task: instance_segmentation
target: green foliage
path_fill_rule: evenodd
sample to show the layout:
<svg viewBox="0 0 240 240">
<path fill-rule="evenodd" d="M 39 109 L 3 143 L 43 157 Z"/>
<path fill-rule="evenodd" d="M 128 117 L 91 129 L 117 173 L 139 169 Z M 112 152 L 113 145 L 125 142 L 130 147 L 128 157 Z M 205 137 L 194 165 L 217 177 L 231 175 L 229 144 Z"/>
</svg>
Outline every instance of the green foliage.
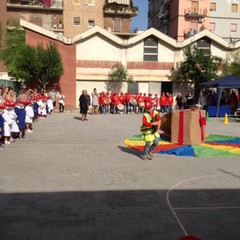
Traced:
<svg viewBox="0 0 240 240">
<path fill-rule="evenodd" d="M 117 63 L 112 66 L 111 70 L 108 75 L 108 82 L 106 83 L 108 92 L 109 91 L 115 91 L 119 92 L 121 89 L 123 81 L 124 82 L 132 83 L 133 81 L 133 79 L 131 75 L 129 75 L 127 69 L 121 63 Z"/>
<path fill-rule="evenodd" d="M 124 82 L 132 83 L 133 81 L 133 79 L 131 75 L 129 75 L 127 69 L 121 63 L 117 63 L 112 66 L 111 70 L 108 75 L 108 82 L 106 82 L 107 87 L 107 91 L 115 91 L 119 92 L 121 89 L 123 81 Z"/>
<path fill-rule="evenodd" d="M 58 50 L 56 45 L 52 43 L 50 43 L 45 50 L 42 44 L 38 44 L 36 48 L 36 55 L 41 67 L 39 68 L 38 75 L 38 80 L 42 85 L 44 89 L 45 89 L 47 85 L 51 82 L 51 84 L 52 84 L 57 81 L 64 72 L 63 67 L 62 61 L 61 60 L 61 56 Z"/>
<path fill-rule="evenodd" d="M 0 60 L 4 60 L 3 61 L 7 67 L 9 74 L 17 79 L 24 80 L 27 85 L 31 84 L 37 87 L 46 88 L 49 83 L 53 84 L 58 81 L 61 76 L 64 72 L 61 56 L 56 45 L 52 43 L 50 43 L 44 48 L 42 44 L 39 44 L 35 47 L 26 45 L 25 40 L 25 33 L 17 22 L 11 20 L 11 30 L 7 32 L 6 41 L 4 45 L 0 49 Z M 0 41 L 1 39 L 1 25 L 0 23 Z"/>
<path fill-rule="evenodd" d="M 219 72 L 222 61 L 222 59 L 218 57 L 209 55 L 205 55 L 203 51 L 201 49 L 197 49 L 197 47 L 188 46 L 184 51 L 185 56 L 185 60 L 184 61 L 180 63 L 180 67 L 173 73 L 173 80 L 178 81 L 192 81 L 195 85 L 195 87 L 197 87 L 199 83 L 205 82 L 215 78 L 217 77 L 217 73 Z"/>
<path fill-rule="evenodd" d="M 25 45 L 27 46 L 21 46 L 21 47 L 17 49 L 15 56 L 8 65 L 7 67 L 8 67 L 9 74 L 17 79 L 22 79 L 26 81 L 27 82 L 29 82 L 36 79 L 38 74 L 38 70 L 41 68 L 41 64 L 38 59 L 36 53 L 35 48 L 31 46 Z"/>
<path fill-rule="evenodd" d="M 126 67 L 124 67 L 121 63 L 117 63 L 112 66 L 111 71 L 108 75 L 108 79 L 116 82 L 121 82 L 125 81 L 128 82 L 132 82 L 133 80 L 132 76 L 129 75 L 127 70 Z"/>
<path fill-rule="evenodd" d="M 2 34 L 2 46 L 0 50 L 0 60 L 2 60 L 7 66 L 11 64 L 15 57 L 17 53 L 18 55 L 18 50 L 24 48 L 25 46 L 25 33 L 21 28 L 18 22 L 12 21 L 11 26 L 11 30 L 7 31 L 6 36 L 6 38 L 4 35 L 4 29 L 1 30 Z M 6 39 L 4 42 L 3 40 L 4 36 Z"/>
<path fill-rule="evenodd" d="M 237 77 L 240 77 L 240 52 L 238 49 L 238 51 L 233 53 L 233 58 L 232 56 L 233 60 L 231 61 L 227 61 L 223 66 L 222 71 L 224 76 L 231 75 L 233 75 Z"/>
</svg>

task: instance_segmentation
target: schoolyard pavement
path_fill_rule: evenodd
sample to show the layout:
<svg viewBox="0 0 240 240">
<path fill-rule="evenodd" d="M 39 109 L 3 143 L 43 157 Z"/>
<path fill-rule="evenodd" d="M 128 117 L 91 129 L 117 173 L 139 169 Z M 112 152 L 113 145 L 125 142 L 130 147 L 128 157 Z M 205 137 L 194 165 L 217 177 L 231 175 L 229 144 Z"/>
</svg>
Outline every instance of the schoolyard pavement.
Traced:
<svg viewBox="0 0 240 240">
<path fill-rule="evenodd" d="M 89 121 L 80 121 L 79 112 L 60 114 L 56 113 L 34 124 L 33 133 L 28 133 L 25 139 L 21 139 L 5 147 L 0 153 L 0 240 L 128 240 L 175 240 L 184 235 L 194 235 L 203 240 L 233 240 L 240 239 L 240 157 L 213 157 L 209 158 L 181 157 L 155 154 L 153 161 L 142 161 L 139 156 L 139 152 L 126 148 L 123 143 L 124 139 L 140 133 L 141 115 L 89 115 Z M 228 124 L 224 124 L 222 119 L 211 118 L 207 126 L 207 132 L 212 133 L 240 137 L 240 122 L 232 121 Z"/>
</svg>

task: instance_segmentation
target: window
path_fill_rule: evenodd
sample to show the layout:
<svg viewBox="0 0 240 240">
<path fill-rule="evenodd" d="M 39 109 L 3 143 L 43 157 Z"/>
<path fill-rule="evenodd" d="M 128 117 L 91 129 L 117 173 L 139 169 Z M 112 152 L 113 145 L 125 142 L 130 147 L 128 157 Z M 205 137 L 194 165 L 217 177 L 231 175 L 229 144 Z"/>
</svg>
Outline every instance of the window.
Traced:
<svg viewBox="0 0 240 240">
<path fill-rule="evenodd" d="M 80 25 L 80 17 L 74 17 L 73 21 L 74 25 Z"/>
<path fill-rule="evenodd" d="M 81 2 L 81 0 L 73 0 L 73 4 L 80 4 Z"/>
<path fill-rule="evenodd" d="M 210 22 L 210 31 L 215 31 L 215 23 L 214 22 Z"/>
<path fill-rule="evenodd" d="M 138 91 L 139 87 L 137 82 L 132 82 L 134 83 L 129 83 L 127 87 L 128 87 L 128 92 L 130 92 L 137 93 L 139 90 Z"/>
<path fill-rule="evenodd" d="M 210 5 L 210 11 L 216 11 L 216 3 L 211 2 Z"/>
<path fill-rule="evenodd" d="M 199 39 L 197 42 L 197 48 L 202 50 L 204 54 L 205 55 L 209 55 L 207 56 L 211 55 L 211 40 L 207 38 L 201 38 L 203 39 Z"/>
<path fill-rule="evenodd" d="M 197 14 L 198 12 L 199 3 L 196 1 L 192 1 L 191 6 L 192 13 L 193 13 Z"/>
<path fill-rule="evenodd" d="M 117 32 L 121 32 L 121 19 L 119 18 L 115 18 L 114 21 L 114 30 L 112 31 Z"/>
<path fill-rule="evenodd" d="M 230 30 L 232 32 L 237 32 L 237 24 L 235 23 L 231 23 Z"/>
<path fill-rule="evenodd" d="M 95 5 L 95 0 L 84 0 L 84 4 L 91 5 Z"/>
<path fill-rule="evenodd" d="M 232 12 L 237 13 L 238 11 L 238 4 L 232 4 L 231 7 L 231 12 L 234 13 Z"/>
<path fill-rule="evenodd" d="M 150 36 L 144 40 L 144 55 L 143 57 L 144 61 L 158 61 L 158 39 L 153 36 Z"/>
<path fill-rule="evenodd" d="M 88 18 L 88 27 L 94 27 L 95 26 L 95 22 L 94 19 L 90 18 L 89 20 Z"/>
</svg>

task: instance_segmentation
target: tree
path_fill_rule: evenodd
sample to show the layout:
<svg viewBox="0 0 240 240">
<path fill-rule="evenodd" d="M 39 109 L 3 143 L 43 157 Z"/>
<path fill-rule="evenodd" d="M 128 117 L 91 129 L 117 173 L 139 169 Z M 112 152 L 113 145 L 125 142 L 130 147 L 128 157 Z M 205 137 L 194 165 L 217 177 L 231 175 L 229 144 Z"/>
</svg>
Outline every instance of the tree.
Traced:
<svg viewBox="0 0 240 240">
<path fill-rule="evenodd" d="M 64 72 L 63 66 L 60 53 L 59 52 L 56 45 L 52 43 L 48 44 L 46 49 L 43 48 L 42 44 L 37 45 L 36 50 L 36 54 L 41 67 L 39 68 L 38 75 L 38 80 L 44 89 L 46 89 L 46 86 L 50 83 L 52 84 L 58 80 Z"/>
<path fill-rule="evenodd" d="M 224 76 L 231 75 L 233 75 L 237 77 L 240 77 L 240 52 L 239 50 L 235 52 L 234 52 L 230 60 L 229 58 L 223 66 L 222 71 Z"/>
<path fill-rule="evenodd" d="M 22 45 L 10 44 L 8 48 L 4 51 L 3 58 L 8 70 L 9 74 L 17 79 L 24 80 L 27 85 L 31 85 L 45 89 L 51 83 L 52 85 L 58 81 L 64 71 L 60 53 L 57 48 L 53 43 L 49 43 L 45 49 L 42 45 L 43 44 L 39 44 L 35 47 L 27 45 Z M 14 55 L 12 54 L 14 50 Z"/>
<path fill-rule="evenodd" d="M 35 48 L 31 46 L 28 45 L 18 48 L 14 58 L 9 62 L 7 66 L 9 74 L 17 79 L 21 79 L 28 83 L 37 79 L 39 69 L 41 69 L 41 64 L 38 59 L 37 57 Z"/>
<path fill-rule="evenodd" d="M 219 71 L 221 67 L 222 62 L 222 58 L 215 56 L 208 55 L 204 54 L 203 50 L 199 49 L 195 46 L 190 45 L 184 50 L 185 60 L 181 62 L 179 68 L 174 71 L 173 74 L 173 80 L 178 81 L 192 82 L 194 84 L 197 94 L 197 91 L 199 83 L 205 82 L 210 80 L 216 78 Z"/>
<path fill-rule="evenodd" d="M 11 21 L 11 27 L 8 31 L 4 31 L 3 27 L 1 25 L 1 39 L 2 37 L 0 52 L 0 60 L 1 60 L 8 66 L 13 61 L 15 57 L 18 52 L 18 50 L 24 47 L 25 47 L 25 34 L 23 30 L 20 26 L 18 22 L 14 21 Z"/>
<path fill-rule="evenodd" d="M 128 71 L 125 66 L 124 67 L 121 63 L 117 63 L 112 66 L 111 70 L 108 75 L 107 90 L 110 91 L 115 91 L 119 92 L 121 90 L 122 84 L 123 82 L 132 83 L 133 81 L 133 80 L 132 76 L 128 74 Z"/>
<path fill-rule="evenodd" d="M 3 61 L 7 67 L 9 75 L 18 79 L 24 80 L 27 85 L 31 85 L 42 88 L 46 89 L 47 85 L 56 83 L 64 72 L 61 56 L 58 50 L 56 45 L 52 43 L 47 44 L 45 49 L 42 44 L 38 44 L 36 47 L 32 46 L 26 45 L 25 40 L 25 33 L 18 23 L 12 20 L 11 24 L 11 30 L 7 32 L 6 41 L 0 52 L 0 60 L 4 60 Z M 1 24 L 0 26 L 0 34 L 1 32 Z"/>
</svg>

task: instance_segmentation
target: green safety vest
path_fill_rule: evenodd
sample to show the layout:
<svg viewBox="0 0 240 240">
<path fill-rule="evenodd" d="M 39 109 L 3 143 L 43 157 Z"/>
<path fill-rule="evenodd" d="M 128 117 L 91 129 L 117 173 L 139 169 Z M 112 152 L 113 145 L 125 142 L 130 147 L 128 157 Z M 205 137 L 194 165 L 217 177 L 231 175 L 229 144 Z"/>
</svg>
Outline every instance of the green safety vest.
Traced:
<svg viewBox="0 0 240 240">
<path fill-rule="evenodd" d="M 149 142 L 153 142 L 156 137 L 160 137 L 159 133 L 153 128 L 155 127 L 151 127 L 141 126 L 141 129 L 140 130 L 142 134 L 142 139 L 143 137 L 144 141 Z M 146 120 L 150 123 L 152 120 L 152 118 L 148 112 L 143 115 L 148 119 Z M 154 111 L 154 116 L 157 112 L 158 115 L 158 112 Z"/>
</svg>

